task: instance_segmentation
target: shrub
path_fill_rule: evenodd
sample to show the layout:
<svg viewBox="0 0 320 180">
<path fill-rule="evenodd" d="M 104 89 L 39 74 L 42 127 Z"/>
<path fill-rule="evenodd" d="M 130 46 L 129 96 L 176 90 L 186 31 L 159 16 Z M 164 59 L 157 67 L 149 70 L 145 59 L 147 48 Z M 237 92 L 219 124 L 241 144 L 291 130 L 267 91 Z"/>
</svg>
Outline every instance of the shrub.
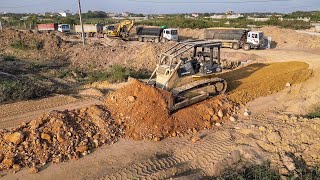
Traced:
<svg viewBox="0 0 320 180">
<path fill-rule="evenodd" d="M 3 60 L 6 61 L 15 61 L 16 60 L 14 56 L 9 56 L 5 55 L 7 56 L 3 56 Z"/>
<path fill-rule="evenodd" d="M 21 40 L 18 40 L 14 42 L 11 44 L 11 48 L 12 47 L 16 49 L 25 50 L 31 49 L 30 48 L 25 42 Z"/>
<path fill-rule="evenodd" d="M 320 104 L 317 105 L 313 108 L 311 112 L 306 115 L 308 118 L 320 118 Z"/>
</svg>

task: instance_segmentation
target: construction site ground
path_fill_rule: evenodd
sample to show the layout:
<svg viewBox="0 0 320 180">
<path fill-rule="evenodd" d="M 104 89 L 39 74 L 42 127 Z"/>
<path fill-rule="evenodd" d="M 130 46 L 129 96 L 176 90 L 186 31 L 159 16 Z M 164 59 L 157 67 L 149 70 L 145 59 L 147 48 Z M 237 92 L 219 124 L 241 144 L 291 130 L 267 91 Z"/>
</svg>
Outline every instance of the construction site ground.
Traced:
<svg viewBox="0 0 320 180">
<path fill-rule="evenodd" d="M 211 100 L 198 104 L 188 109 L 198 109 L 204 113 L 209 105 L 211 110 L 201 117 L 189 119 L 193 123 L 180 125 L 183 127 L 191 126 L 191 132 L 187 128 L 185 134 L 182 128 L 177 127 L 169 130 L 167 135 L 161 135 L 146 136 L 148 131 L 142 128 L 132 131 L 132 136 L 124 138 L 120 136 L 119 141 L 100 145 L 82 158 L 75 160 L 74 159 L 58 163 L 49 162 L 39 167 L 40 171 L 35 174 L 30 173 L 30 168 L 23 168 L 18 171 L 11 169 L 1 171 L 1 179 L 55 179 L 59 178 L 82 179 L 134 179 L 139 178 L 162 179 L 194 179 L 219 175 L 224 169 L 240 162 L 246 162 L 256 164 L 270 161 L 273 168 L 280 172 L 282 176 L 298 171 L 299 166 L 295 163 L 297 159 L 303 159 L 308 166 L 318 166 L 320 162 L 320 123 L 319 119 L 308 119 L 303 116 L 311 111 L 313 107 L 319 103 L 320 95 L 319 83 L 320 73 L 320 54 L 319 47 L 303 48 L 287 42 L 273 49 L 245 51 L 241 50 L 222 49 L 225 59 L 230 54 L 240 60 L 246 57 L 244 66 L 232 71 L 227 71 L 219 75 L 227 80 L 229 88 L 226 97 L 237 103 L 242 104 L 239 109 L 225 101 L 218 102 Z M 0 105 L 0 122 L 1 128 L 15 127 L 21 122 L 28 122 L 42 114 L 56 109 L 60 110 L 84 108 L 93 104 L 101 104 L 106 106 L 115 121 L 131 118 L 136 118 L 136 115 L 148 115 L 148 117 L 153 118 L 152 112 L 146 112 L 138 107 L 134 110 L 142 112 L 132 115 L 120 113 L 127 113 L 127 108 L 123 110 L 109 103 L 114 100 L 121 105 L 126 103 L 128 97 L 135 96 L 131 103 L 140 103 L 140 95 L 130 95 L 135 92 L 126 91 L 122 90 L 113 92 L 115 97 L 109 96 L 105 102 L 103 98 L 89 97 L 75 98 L 68 95 L 59 95 L 43 99 Z M 219 108 L 223 108 L 224 117 L 218 120 L 211 121 L 218 113 Z M 185 113 L 175 113 L 175 120 L 184 117 Z M 154 128 L 159 129 L 146 123 L 148 130 Z M 122 93 L 126 93 L 125 97 L 116 97 Z M 162 107 L 161 104 L 154 104 L 155 108 Z M 122 86 L 112 85 L 116 90 Z M 157 114 L 159 118 L 167 115 Z M 235 116 L 232 121 L 230 116 Z M 163 122 L 168 122 L 164 117 Z M 137 123 L 134 119 L 131 123 Z M 273 34 L 275 29 L 270 30 Z M 141 134 L 136 136 L 137 131 Z"/>
</svg>

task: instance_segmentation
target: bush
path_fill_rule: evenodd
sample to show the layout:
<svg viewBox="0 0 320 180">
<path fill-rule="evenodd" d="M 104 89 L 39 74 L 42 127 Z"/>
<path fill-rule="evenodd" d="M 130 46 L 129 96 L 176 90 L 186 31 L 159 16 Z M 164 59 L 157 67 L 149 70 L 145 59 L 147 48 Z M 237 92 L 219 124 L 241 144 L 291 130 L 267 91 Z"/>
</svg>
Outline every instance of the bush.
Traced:
<svg viewBox="0 0 320 180">
<path fill-rule="evenodd" d="M 268 162 L 265 163 L 261 165 L 253 165 L 245 167 L 239 169 L 235 167 L 229 168 L 226 169 L 220 176 L 212 178 L 212 179 L 221 180 L 249 180 L 253 179 L 260 180 L 280 180 L 280 175 L 270 167 L 270 163 L 266 163 Z"/>
<path fill-rule="evenodd" d="M 23 79 L 12 79 L 0 77 L 0 103 L 9 102 L 19 100 L 24 100 L 37 98 L 46 95 L 48 95 L 50 92 L 46 90 L 47 89 L 37 84 L 33 81 L 25 78 Z"/>
<path fill-rule="evenodd" d="M 5 55 L 7 56 L 3 56 L 3 60 L 6 61 L 15 61 L 16 60 L 14 56 L 9 56 Z"/>
<path fill-rule="evenodd" d="M 315 106 L 311 112 L 306 115 L 308 118 L 320 118 L 320 105 L 316 105 L 318 106 Z"/>
<path fill-rule="evenodd" d="M 14 42 L 11 44 L 11 48 L 12 47 L 16 49 L 25 50 L 31 49 L 30 48 L 25 42 L 21 40 L 18 40 Z"/>
</svg>

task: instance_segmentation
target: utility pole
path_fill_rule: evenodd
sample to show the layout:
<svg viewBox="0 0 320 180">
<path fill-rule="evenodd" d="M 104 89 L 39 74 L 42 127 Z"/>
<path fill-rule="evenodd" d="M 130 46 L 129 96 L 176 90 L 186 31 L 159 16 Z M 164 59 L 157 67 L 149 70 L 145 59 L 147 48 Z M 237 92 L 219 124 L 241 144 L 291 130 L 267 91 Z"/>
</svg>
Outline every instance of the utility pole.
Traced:
<svg viewBox="0 0 320 180">
<path fill-rule="evenodd" d="M 78 0 L 79 14 L 80 19 L 80 23 L 82 31 L 82 34 L 83 46 L 85 46 L 85 38 L 84 29 L 82 21 L 82 16 L 81 5 L 80 0 Z"/>
<path fill-rule="evenodd" d="M 2 22 L 0 20 L 0 30 L 2 30 Z"/>
</svg>

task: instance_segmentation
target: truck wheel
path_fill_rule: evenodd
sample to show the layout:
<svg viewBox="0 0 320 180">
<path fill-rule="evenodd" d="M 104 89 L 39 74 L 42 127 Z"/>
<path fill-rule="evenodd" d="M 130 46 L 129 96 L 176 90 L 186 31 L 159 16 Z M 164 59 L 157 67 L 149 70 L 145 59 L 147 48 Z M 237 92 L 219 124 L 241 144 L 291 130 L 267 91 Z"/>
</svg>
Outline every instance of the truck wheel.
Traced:
<svg viewBox="0 0 320 180">
<path fill-rule="evenodd" d="M 233 43 L 232 46 L 233 49 L 238 50 L 240 48 L 239 43 Z"/>
<path fill-rule="evenodd" d="M 159 38 L 155 38 L 155 43 L 159 43 L 160 42 Z"/>
<path fill-rule="evenodd" d="M 250 44 L 244 44 L 243 49 L 246 51 L 250 50 L 251 48 Z"/>
</svg>

